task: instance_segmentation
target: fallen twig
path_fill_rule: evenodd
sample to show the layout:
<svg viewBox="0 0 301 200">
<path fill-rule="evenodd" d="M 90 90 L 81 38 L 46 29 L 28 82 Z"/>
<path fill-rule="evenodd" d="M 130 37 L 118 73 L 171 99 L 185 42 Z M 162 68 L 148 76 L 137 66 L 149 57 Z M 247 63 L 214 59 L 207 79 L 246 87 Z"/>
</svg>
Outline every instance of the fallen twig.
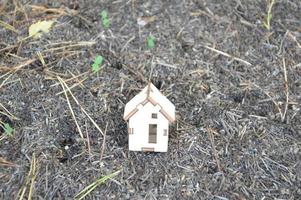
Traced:
<svg viewBox="0 0 301 200">
<path fill-rule="evenodd" d="M 10 71 L 11 72 L 15 72 L 22 68 L 23 67 L 27 66 L 28 65 L 29 65 L 35 61 L 37 60 L 35 59 L 30 59 L 16 66 L 12 67 L 0 66 L 0 72 L 6 72 Z"/>
<path fill-rule="evenodd" d="M 104 152 L 105 146 L 106 135 L 108 123 L 107 122 L 104 133 L 102 146 L 100 156 L 100 162 L 102 160 Z"/>
<path fill-rule="evenodd" d="M 29 186 L 29 191 L 27 199 L 30 200 L 32 199 L 33 189 L 35 181 L 37 174 L 37 164 L 36 160 L 35 153 L 33 153 L 31 161 L 30 170 L 26 178 L 25 184 L 24 185 L 20 190 L 17 196 L 19 200 L 23 200 L 26 192 Z"/>
<path fill-rule="evenodd" d="M 74 119 L 76 125 L 80 135 L 83 140 L 84 138 L 84 137 L 80 127 L 77 121 L 73 110 L 70 102 L 69 99 L 68 94 L 67 96 L 66 86 L 63 81 L 60 77 L 57 77 L 57 78 L 60 82 L 66 98 L 68 105 L 69 108 L 73 119 Z M 68 87 L 68 89 L 70 93 L 70 89 Z"/>
<path fill-rule="evenodd" d="M 208 131 L 210 141 L 212 146 L 212 150 L 216 161 L 217 167 L 220 173 L 222 170 L 220 164 L 220 162 L 218 156 L 218 155 L 215 148 L 214 137 L 213 132 L 214 132 L 211 128 L 207 128 L 207 133 Z"/>
<path fill-rule="evenodd" d="M 1 26 L 16 33 L 18 34 L 18 31 L 12 26 L 11 25 L 4 22 L 0 20 L 0 26 Z"/>
<path fill-rule="evenodd" d="M 9 167 L 14 167 L 17 166 L 13 163 L 9 161 L 8 161 L 2 157 L 0 157 L 0 166 Z"/>
<path fill-rule="evenodd" d="M 281 121 L 284 122 L 285 120 L 286 115 L 288 107 L 289 101 L 289 88 L 288 83 L 287 72 L 285 60 L 283 57 L 283 65 L 284 81 L 285 88 L 286 100 L 284 110 L 281 117 Z"/>
<path fill-rule="evenodd" d="M 208 46 L 203 46 L 206 48 L 217 53 L 222 55 L 233 59 L 237 61 L 247 65 L 249 66 L 253 65 L 251 63 L 240 58 L 233 56 L 229 54 L 213 48 Z"/>
<path fill-rule="evenodd" d="M 114 177 L 120 173 L 122 171 L 120 170 L 117 171 L 111 174 L 104 176 L 103 177 L 98 179 L 94 182 L 86 187 L 74 197 L 76 200 L 80 200 L 84 198 L 89 194 L 98 186 L 102 184 L 109 179 L 113 178 Z"/>
<path fill-rule="evenodd" d="M 59 77 L 57 77 L 62 83 L 70 94 L 73 99 L 80 108 L 82 111 L 88 118 L 92 123 L 98 130 L 102 135 L 104 135 L 103 131 L 100 128 L 96 123 L 85 110 L 77 100 L 66 83 Z"/>
</svg>

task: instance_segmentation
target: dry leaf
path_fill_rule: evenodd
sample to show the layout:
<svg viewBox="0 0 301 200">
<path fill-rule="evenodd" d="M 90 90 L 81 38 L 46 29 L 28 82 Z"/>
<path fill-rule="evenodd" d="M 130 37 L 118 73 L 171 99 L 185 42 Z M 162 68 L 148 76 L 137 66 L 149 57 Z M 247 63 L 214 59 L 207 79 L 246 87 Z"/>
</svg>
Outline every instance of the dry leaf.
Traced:
<svg viewBox="0 0 301 200">
<path fill-rule="evenodd" d="M 39 21 L 39 22 L 32 24 L 29 28 L 29 36 L 34 38 L 35 39 L 40 38 L 42 34 L 41 32 L 46 33 L 48 33 L 51 27 L 54 22 L 55 21 Z"/>
<path fill-rule="evenodd" d="M 142 26 L 142 27 L 148 24 L 149 23 L 153 22 L 154 20 L 155 22 L 156 17 L 154 16 L 150 16 L 152 17 L 138 17 L 137 21 L 138 25 Z"/>
</svg>

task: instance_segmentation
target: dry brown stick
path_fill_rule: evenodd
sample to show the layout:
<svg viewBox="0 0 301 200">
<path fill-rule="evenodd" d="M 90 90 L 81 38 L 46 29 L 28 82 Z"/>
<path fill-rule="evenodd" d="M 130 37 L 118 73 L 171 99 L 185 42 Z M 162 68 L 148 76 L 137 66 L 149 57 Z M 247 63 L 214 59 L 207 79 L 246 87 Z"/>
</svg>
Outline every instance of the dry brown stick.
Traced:
<svg viewBox="0 0 301 200">
<path fill-rule="evenodd" d="M 17 45 L 10 45 L 12 46 L 7 46 L 2 49 L 0 49 L 0 53 L 3 51 L 9 50 L 15 48 L 19 46 Z"/>
<path fill-rule="evenodd" d="M 9 76 L 5 78 L 0 85 L 0 88 L 2 88 L 9 79 L 14 73 L 13 73 L 7 72 L 9 73 L 4 74 L 5 77 L 7 75 Z M 10 75 L 8 75 L 8 74 L 9 74 Z M 2 77 L 1 76 L 1 78 L 2 78 Z"/>
<path fill-rule="evenodd" d="M 57 78 L 61 84 L 62 87 L 67 101 L 68 105 L 69 108 L 73 119 L 74 119 L 76 125 L 80 135 L 83 140 L 84 138 L 84 137 L 80 127 L 77 121 L 73 110 L 70 102 L 69 99 L 66 89 L 66 87 L 63 81 L 60 77 L 57 76 Z"/>
<path fill-rule="evenodd" d="M 0 15 L 4 9 L 5 11 L 6 5 L 7 7 L 8 0 L 4 0 L 2 4 L 1 6 L 0 4 Z"/>
<path fill-rule="evenodd" d="M 293 33 L 289 31 L 288 34 L 289 37 L 293 39 L 296 43 L 299 49 L 300 47 L 301 49 L 301 46 L 297 39 L 295 35 L 293 35 Z"/>
<path fill-rule="evenodd" d="M 82 76 L 88 73 L 89 72 L 84 72 L 84 73 L 77 75 L 74 76 L 65 80 L 65 82 L 67 82 L 71 81 L 75 79 L 77 79 Z M 59 85 L 61 83 L 55 83 L 51 85 L 49 86 L 52 87 Z"/>
<path fill-rule="evenodd" d="M 47 52 L 59 50 L 63 49 L 64 51 L 67 48 L 79 47 L 84 46 L 91 46 L 97 43 L 94 41 L 82 41 L 84 42 L 79 42 L 75 44 L 68 45 L 60 47 L 57 47 L 45 50 L 42 52 Z"/>
<path fill-rule="evenodd" d="M 33 153 L 31 163 L 29 172 L 26 178 L 25 184 L 22 187 L 19 191 L 17 195 L 17 196 L 19 200 L 23 200 L 26 192 L 28 188 L 27 188 L 29 184 L 29 189 L 28 198 L 26 199 L 31 200 L 33 191 L 33 187 L 35 182 L 35 179 L 37 175 L 37 165 L 35 155 L 35 153 Z"/>
<path fill-rule="evenodd" d="M 12 67 L 0 66 L 0 72 L 3 71 L 1 72 L 5 71 L 4 72 L 10 71 L 15 72 L 22 68 L 23 67 L 24 67 L 34 62 L 35 61 L 37 60 L 35 59 L 30 59 L 16 66 Z"/>
<path fill-rule="evenodd" d="M 88 118 L 97 129 L 102 135 L 104 135 L 103 131 L 100 128 L 96 123 L 85 110 L 78 101 L 75 97 L 66 83 L 59 77 L 56 77 L 61 80 L 64 85 L 67 89 L 67 90 L 70 94 L 73 99 L 80 108 L 82 111 Z"/>
<path fill-rule="evenodd" d="M 0 166 L 9 167 L 14 167 L 17 165 L 13 163 L 9 161 L 8 161 L 2 157 L 0 157 Z"/>
<path fill-rule="evenodd" d="M 27 22 L 28 20 L 29 19 L 25 8 L 23 4 L 19 1 L 17 2 L 18 6 L 18 10 L 24 14 L 24 15 Z"/>
<path fill-rule="evenodd" d="M 289 101 L 289 88 L 288 84 L 287 71 L 285 60 L 283 57 L 283 69 L 285 85 L 285 89 L 286 99 L 284 111 L 281 118 L 282 122 L 286 121 L 285 120 L 286 115 L 288 107 Z"/>
<path fill-rule="evenodd" d="M 78 13 L 77 11 L 72 9 L 67 9 L 69 10 L 62 8 L 48 8 L 44 6 L 30 5 L 28 6 L 31 7 L 32 11 L 36 12 L 40 11 L 41 12 L 48 13 L 52 13 L 60 15 L 69 15 L 68 11 L 69 12 L 74 15 Z"/>
<path fill-rule="evenodd" d="M 86 80 L 87 80 L 88 77 L 84 77 L 83 79 L 78 81 L 78 82 L 74 84 L 70 87 L 68 89 L 68 93 L 69 91 L 70 90 L 78 86 L 79 85 L 84 85 L 82 83 Z M 64 92 L 62 91 L 57 93 L 56 92 L 56 96 L 61 94 Z"/>
<path fill-rule="evenodd" d="M 107 122 L 105 129 L 103 139 L 102 147 L 100 157 L 100 162 L 102 160 L 104 152 L 105 147 L 106 135 L 108 124 Z"/>
<path fill-rule="evenodd" d="M 260 87 L 254 83 L 251 84 L 256 87 L 262 91 L 263 93 L 269 97 L 276 107 L 281 117 L 282 117 L 283 114 L 282 113 L 281 109 L 279 105 L 270 94 L 265 91 Z"/>
<path fill-rule="evenodd" d="M 222 170 L 220 165 L 220 161 L 219 160 L 218 155 L 215 148 L 214 137 L 213 132 L 214 132 L 211 128 L 207 128 L 207 129 L 209 136 L 210 141 L 212 146 L 212 149 L 216 162 L 219 172 L 223 171 Z"/>
<path fill-rule="evenodd" d="M 91 151 L 90 140 L 88 132 L 88 130 L 87 126 L 88 128 L 87 123 L 85 120 L 86 133 L 87 143 L 89 155 L 91 155 Z"/>
<path fill-rule="evenodd" d="M 28 200 L 31 200 L 32 199 L 33 189 L 35 181 L 37 174 L 37 164 L 35 154 L 34 152 L 32 156 L 31 169 L 32 167 L 31 182 L 29 188 Z"/>
<path fill-rule="evenodd" d="M 5 22 L 0 20 L 0 26 L 4 27 L 5 28 L 18 34 L 19 33 L 14 27 L 9 24 L 5 23 Z"/>
<path fill-rule="evenodd" d="M 125 67 L 127 69 L 139 79 L 147 83 L 148 81 L 149 80 L 145 78 L 145 75 L 144 77 L 142 73 L 137 70 L 136 70 L 131 67 L 124 64 L 123 63 L 123 67 Z"/>
<path fill-rule="evenodd" d="M 0 101 L 0 108 L 1 108 L 5 111 L 1 112 L 3 111 L 0 111 L 0 114 L 4 115 L 11 119 L 12 120 L 20 120 L 18 118 L 14 116 L 10 111 L 9 113 L 9 111 Z"/>
<path fill-rule="evenodd" d="M 237 61 L 247 65 L 249 66 L 253 65 L 251 63 L 240 58 L 233 56 L 229 54 L 213 48 L 208 46 L 203 46 L 206 48 L 217 53 L 222 55 L 233 59 Z"/>
<path fill-rule="evenodd" d="M 15 73 L 23 67 L 24 67 L 34 62 L 35 61 L 37 60 L 35 59 L 32 59 L 28 60 L 14 67 L 1 67 L 0 65 L 0 73 L 2 70 L 7 72 L 7 73 L 0 77 L 1 78 L 6 77 L 4 76 L 8 75 L 8 77 L 2 81 L 1 85 L 0 83 L 0 88 L 4 86 L 7 80 Z"/>
</svg>

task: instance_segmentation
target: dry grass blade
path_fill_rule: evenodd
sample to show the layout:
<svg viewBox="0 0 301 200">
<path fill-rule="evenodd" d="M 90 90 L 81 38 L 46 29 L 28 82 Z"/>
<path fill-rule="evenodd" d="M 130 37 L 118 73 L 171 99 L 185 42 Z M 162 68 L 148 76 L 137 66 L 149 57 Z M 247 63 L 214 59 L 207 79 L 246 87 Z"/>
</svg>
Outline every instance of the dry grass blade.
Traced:
<svg viewBox="0 0 301 200">
<path fill-rule="evenodd" d="M 102 146 L 100 156 L 100 162 L 102 160 L 104 152 L 105 147 L 106 135 L 108 124 L 107 122 L 104 133 Z"/>
<path fill-rule="evenodd" d="M 31 200 L 32 198 L 34 184 L 37 174 L 37 166 L 36 161 L 35 154 L 33 153 L 31 165 L 31 169 L 32 173 L 31 178 L 31 183 L 29 189 L 28 200 Z"/>
<path fill-rule="evenodd" d="M 3 10 L 4 11 L 6 7 L 9 0 L 4 0 L 2 3 L 2 5 L 0 5 L 0 13 L 1 15 Z"/>
<path fill-rule="evenodd" d="M 268 96 L 276 107 L 278 111 L 282 118 L 282 113 L 281 109 L 279 105 L 269 93 L 264 90 L 259 86 L 254 83 L 252 85 L 259 89 L 267 96 Z"/>
<path fill-rule="evenodd" d="M 88 72 L 84 72 L 84 73 L 77 75 L 74 76 L 70 78 L 66 79 L 65 78 L 65 83 L 70 81 L 79 79 L 79 77 L 81 77 L 87 74 L 88 74 Z M 51 87 L 53 87 L 58 85 L 61 83 L 55 83 L 50 86 Z"/>
<path fill-rule="evenodd" d="M 249 62 L 237 57 L 235 57 L 229 54 L 213 48 L 208 46 L 203 46 L 206 48 L 217 53 L 222 55 L 233 59 L 237 61 L 247 65 L 249 66 L 253 65 L 250 63 Z"/>
<path fill-rule="evenodd" d="M 212 146 L 212 150 L 216 161 L 217 167 L 220 173 L 222 170 L 220 164 L 220 163 L 217 152 L 216 153 L 214 138 L 214 134 L 213 136 L 214 131 L 210 128 L 207 128 L 207 129 L 209 136 L 210 141 Z"/>
<path fill-rule="evenodd" d="M 69 99 L 65 86 L 66 85 L 63 80 L 59 77 L 57 77 L 57 78 L 61 84 L 63 90 L 68 104 L 68 106 L 70 110 L 72 116 L 74 120 L 80 135 L 83 140 L 84 138 L 84 137 L 80 127 L 77 121 L 73 110 L 70 102 Z M 70 90 L 69 88 L 66 89 Z"/>
<path fill-rule="evenodd" d="M 0 85 L 0 88 L 2 88 L 12 75 L 22 68 L 23 67 L 24 67 L 34 62 L 35 61 L 37 60 L 35 59 L 32 59 L 28 60 L 16 66 L 12 67 L 10 67 L 0 66 L 0 72 L 8 72 L 6 73 L 2 76 L 0 78 L 4 78 L 2 77 L 9 76 L 5 78 L 7 79 L 4 79 Z"/>
<path fill-rule="evenodd" d="M 122 171 L 120 170 L 117 171 L 111 174 L 105 176 L 97 180 L 91 184 L 86 187 L 74 197 L 76 200 L 80 200 L 84 198 L 89 194 L 98 186 L 101 184 L 105 183 L 106 180 L 107 182 L 107 180 L 112 178 L 119 174 Z"/>
<path fill-rule="evenodd" d="M 284 57 L 282 61 L 283 63 L 283 68 L 284 80 L 285 92 L 286 98 L 285 105 L 283 113 L 282 110 L 279 104 L 280 103 L 277 103 L 271 95 L 265 91 L 260 87 L 254 83 L 253 82 L 253 86 L 254 86 L 259 89 L 266 95 L 269 97 L 274 104 L 278 111 L 281 117 L 281 121 L 284 122 L 285 120 L 286 115 L 288 107 L 289 101 L 289 88 L 288 83 L 287 70 L 286 65 Z"/>
<path fill-rule="evenodd" d="M 26 178 L 26 181 L 24 185 L 19 192 L 17 196 L 20 197 L 17 199 L 21 200 L 24 199 L 26 192 L 29 186 L 29 190 L 27 199 L 30 200 L 32 199 L 33 190 L 35 181 L 37 174 L 37 164 L 36 160 L 35 153 L 33 153 L 31 161 L 30 170 Z"/>
<path fill-rule="evenodd" d="M 288 107 L 289 101 L 289 90 L 288 81 L 287 72 L 285 60 L 283 57 L 283 69 L 285 85 L 285 89 L 286 99 L 284 111 L 281 118 L 282 122 L 286 121 L 285 120 L 286 115 Z"/>
<path fill-rule="evenodd" d="M 77 11 L 70 9 L 66 10 L 68 9 L 60 8 L 48 8 L 44 6 L 33 5 L 29 5 L 29 8 L 30 6 L 33 12 L 34 12 L 51 13 L 61 15 L 68 15 L 69 13 L 72 14 L 77 14 Z"/>
<path fill-rule="evenodd" d="M 23 67 L 24 67 L 34 62 L 35 61 L 37 60 L 35 59 L 30 59 L 16 66 L 12 67 L 0 66 L 0 72 L 15 72 L 17 71 Z"/>
<path fill-rule="evenodd" d="M 16 33 L 18 34 L 18 31 L 12 26 L 11 25 L 4 22 L 0 20 L 0 26 L 1 26 Z"/>
<path fill-rule="evenodd" d="M 100 128 L 96 123 L 85 110 L 78 101 L 75 97 L 66 83 L 59 77 L 57 77 L 67 90 L 69 92 L 73 99 L 80 108 L 82 111 L 88 118 L 92 123 L 98 130 L 102 135 L 104 135 L 103 131 Z"/>
<path fill-rule="evenodd" d="M 76 83 L 70 87 L 69 86 L 67 91 L 70 92 L 68 91 L 80 85 L 82 85 L 82 83 L 88 78 L 86 77 L 85 77 L 81 80 L 80 80 Z M 61 92 L 56 93 L 56 97 L 57 96 L 63 93 L 65 91 L 61 91 Z"/>
<path fill-rule="evenodd" d="M 8 161 L 2 157 L 0 157 L 0 166 L 9 167 L 14 167 L 17 166 L 13 163 L 9 161 Z"/>
<path fill-rule="evenodd" d="M 43 57 L 43 56 L 39 50 L 37 53 L 39 59 L 43 66 L 44 67 L 46 67 L 46 63 Z"/>
<path fill-rule="evenodd" d="M 20 120 L 11 113 L 9 111 L 1 102 L 0 105 L 0 106 L 5 112 L 0 111 L 0 114 L 2 114 L 8 117 L 13 120 Z"/>
<path fill-rule="evenodd" d="M 79 42 L 75 44 L 72 44 L 64 46 L 52 48 L 48 49 L 42 52 L 48 52 L 60 50 L 65 50 L 71 48 L 86 46 L 92 46 L 97 43 L 95 42 L 97 41 L 81 41 L 83 42 Z"/>
</svg>

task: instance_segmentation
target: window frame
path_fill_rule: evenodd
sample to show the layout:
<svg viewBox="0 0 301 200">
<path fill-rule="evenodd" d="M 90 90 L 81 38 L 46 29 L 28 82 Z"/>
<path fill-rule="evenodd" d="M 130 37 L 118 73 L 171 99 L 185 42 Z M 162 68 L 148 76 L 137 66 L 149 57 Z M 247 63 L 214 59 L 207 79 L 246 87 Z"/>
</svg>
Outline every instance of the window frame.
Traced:
<svg viewBox="0 0 301 200">
<path fill-rule="evenodd" d="M 151 116 L 152 119 L 158 119 L 158 114 L 156 113 L 152 113 Z"/>
<path fill-rule="evenodd" d="M 156 124 L 149 124 L 148 137 L 148 143 L 151 144 L 156 144 L 158 139 L 158 125 Z"/>
</svg>

